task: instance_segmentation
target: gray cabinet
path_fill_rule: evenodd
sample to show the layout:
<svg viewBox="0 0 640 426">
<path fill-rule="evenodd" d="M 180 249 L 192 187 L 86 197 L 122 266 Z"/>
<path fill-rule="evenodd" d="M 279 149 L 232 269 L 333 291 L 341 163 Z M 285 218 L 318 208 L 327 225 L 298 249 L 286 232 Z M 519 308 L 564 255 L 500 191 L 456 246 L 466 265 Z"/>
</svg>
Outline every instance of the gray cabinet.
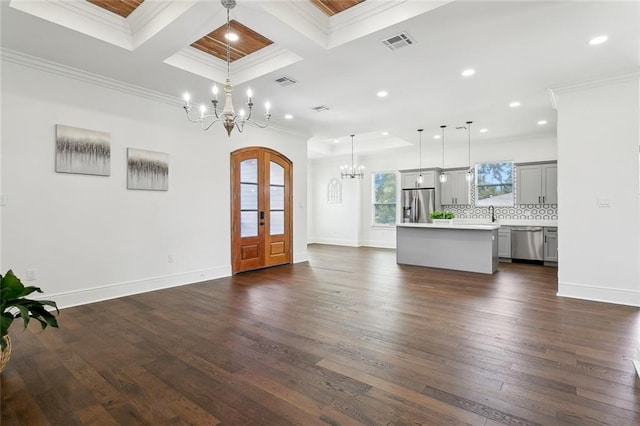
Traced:
<svg viewBox="0 0 640 426">
<path fill-rule="evenodd" d="M 401 171 L 401 179 L 402 189 L 425 188 L 436 188 L 436 172 L 433 170 L 422 170 L 423 181 L 421 185 L 417 183 L 417 179 L 420 173 L 419 171 L 413 171 L 407 172 Z"/>
<path fill-rule="evenodd" d="M 517 204 L 557 204 L 557 163 L 546 163 L 544 164 L 517 165 L 516 179 L 517 191 Z"/>
<path fill-rule="evenodd" d="M 498 254 L 499 258 L 507 259 L 511 259 L 511 228 L 507 226 L 501 226 L 498 231 Z"/>
<path fill-rule="evenodd" d="M 558 252 L 557 227 L 544 227 L 544 261 L 558 262 Z"/>
<path fill-rule="evenodd" d="M 470 186 L 467 180 L 467 170 L 449 170 L 443 172 L 447 177 L 447 182 L 440 182 L 441 197 L 440 195 L 441 205 L 461 205 L 470 204 Z"/>
</svg>

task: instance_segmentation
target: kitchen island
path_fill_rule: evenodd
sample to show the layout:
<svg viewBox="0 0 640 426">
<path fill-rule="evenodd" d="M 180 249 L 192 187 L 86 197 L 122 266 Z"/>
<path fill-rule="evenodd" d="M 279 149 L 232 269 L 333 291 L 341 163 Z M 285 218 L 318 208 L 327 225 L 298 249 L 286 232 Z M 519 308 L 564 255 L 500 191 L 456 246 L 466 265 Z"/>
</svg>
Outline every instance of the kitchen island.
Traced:
<svg viewBox="0 0 640 426">
<path fill-rule="evenodd" d="M 396 225 L 397 235 L 397 264 L 403 264 L 492 274 L 496 272 L 498 263 L 498 224 L 464 224 L 400 223 Z"/>
</svg>

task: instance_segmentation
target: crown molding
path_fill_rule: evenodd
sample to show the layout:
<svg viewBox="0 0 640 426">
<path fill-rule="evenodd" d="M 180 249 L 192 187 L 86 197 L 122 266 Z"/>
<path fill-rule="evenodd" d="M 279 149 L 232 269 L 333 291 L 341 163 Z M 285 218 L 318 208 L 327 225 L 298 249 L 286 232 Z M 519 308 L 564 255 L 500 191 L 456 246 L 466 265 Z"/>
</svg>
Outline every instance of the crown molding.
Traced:
<svg viewBox="0 0 640 426">
<path fill-rule="evenodd" d="M 560 95 L 587 90 L 631 81 L 640 81 L 640 67 L 634 69 L 604 76 L 600 76 L 595 78 L 575 82 L 553 88 L 549 88 L 548 91 L 553 108 L 558 109 L 558 95 Z"/>
<path fill-rule="evenodd" d="M 168 95 L 138 86 L 126 83 L 97 74 L 64 65 L 58 63 L 5 48 L 0 48 L 0 60 L 9 62 L 69 78 L 109 89 L 159 102 L 173 106 L 182 106 L 183 100 L 178 97 Z"/>
</svg>

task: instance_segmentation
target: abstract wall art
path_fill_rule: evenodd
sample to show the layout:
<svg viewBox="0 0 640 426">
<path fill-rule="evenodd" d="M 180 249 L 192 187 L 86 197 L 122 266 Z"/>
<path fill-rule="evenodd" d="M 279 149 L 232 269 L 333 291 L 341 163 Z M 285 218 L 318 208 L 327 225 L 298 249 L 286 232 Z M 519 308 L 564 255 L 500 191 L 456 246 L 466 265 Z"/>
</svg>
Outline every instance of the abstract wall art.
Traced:
<svg viewBox="0 0 640 426">
<path fill-rule="evenodd" d="M 144 190 L 167 191 L 168 187 L 169 154 L 158 152 L 131 148 L 127 148 L 127 189 Z"/>
<path fill-rule="evenodd" d="M 56 125 L 56 150 L 55 171 L 59 173 L 70 173 L 109 176 L 110 172 L 111 149 L 110 148 L 110 134 L 106 132 L 97 131 L 61 125 Z"/>
</svg>

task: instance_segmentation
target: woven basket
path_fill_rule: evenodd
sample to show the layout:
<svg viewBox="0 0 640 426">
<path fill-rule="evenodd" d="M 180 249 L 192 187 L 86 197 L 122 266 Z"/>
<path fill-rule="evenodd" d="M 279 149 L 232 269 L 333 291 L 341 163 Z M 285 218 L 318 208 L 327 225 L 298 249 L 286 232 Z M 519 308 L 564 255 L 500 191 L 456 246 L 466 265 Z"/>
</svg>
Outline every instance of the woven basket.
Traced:
<svg viewBox="0 0 640 426">
<path fill-rule="evenodd" d="M 6 345 L 5 349 L 0 352 L 0 372 L 2 372 L 8 363 L 10 358 L 11 352 L 11 341 L 8 335 L 7 335 L 2 339 L 6 341 Z"/>
</svg>

